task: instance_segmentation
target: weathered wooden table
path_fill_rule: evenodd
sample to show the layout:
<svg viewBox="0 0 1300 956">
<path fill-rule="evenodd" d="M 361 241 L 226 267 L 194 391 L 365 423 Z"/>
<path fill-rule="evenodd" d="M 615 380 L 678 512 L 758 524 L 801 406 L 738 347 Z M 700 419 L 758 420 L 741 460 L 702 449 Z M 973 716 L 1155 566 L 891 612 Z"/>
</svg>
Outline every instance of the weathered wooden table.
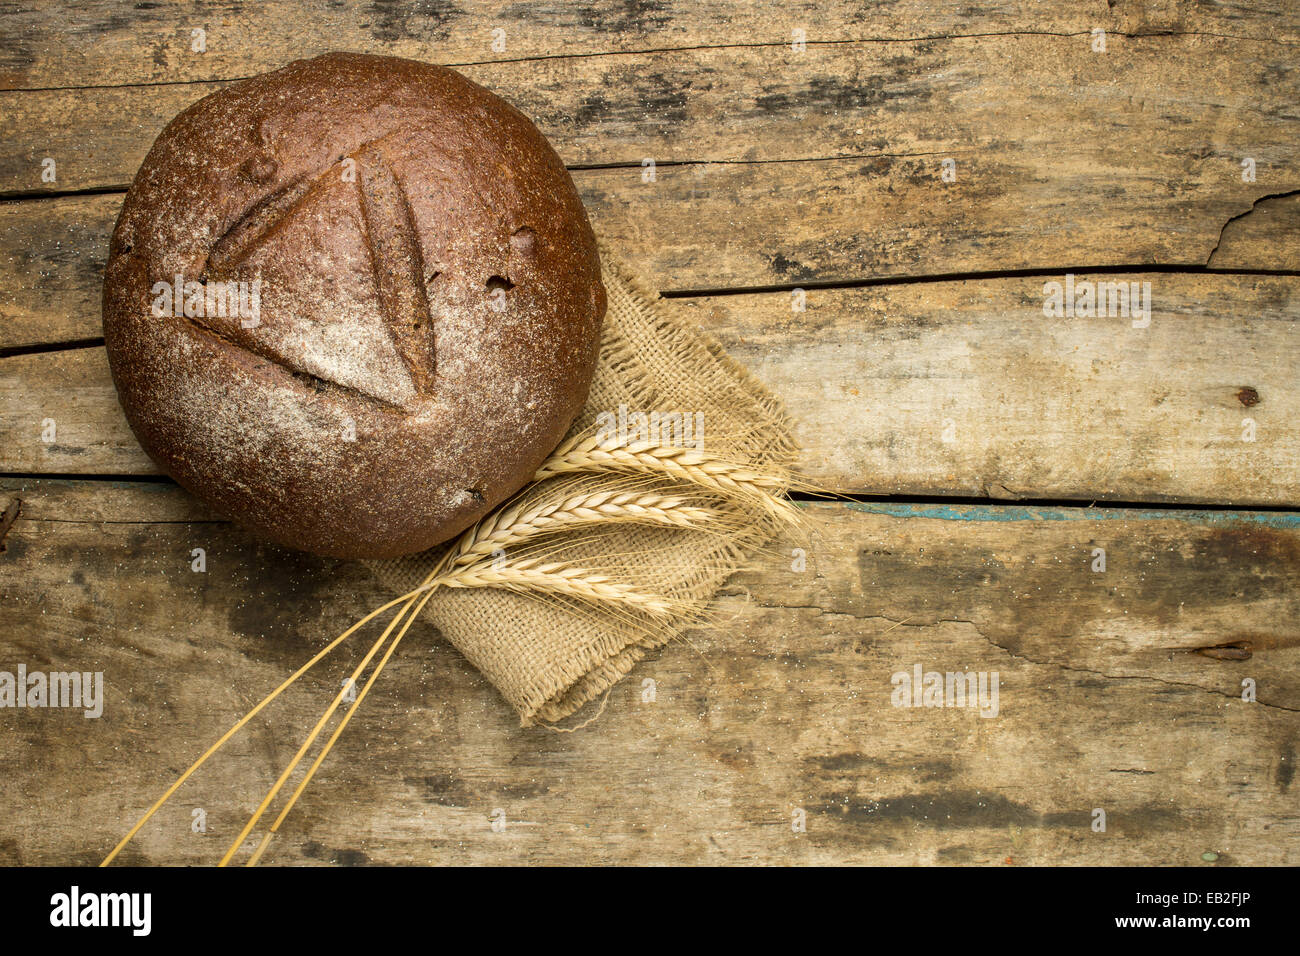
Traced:
<svg viewBox="0 0 1300 956">
<path fill-rule="evenodd" d="M 0 707 L 0 861 L 95 863 L 183 767 L 287 673 L 387 596 L 362 568 L 264 546 L 157 475 L 120 415 L 102 347 L 98 298 L 109 230 L 134 170 L 167 118 L 224 83 L 334 48 L 385 52 L 453 65 L 532 115 L 569 164 L 600 235 L 784 397 L 798 421 L 807 475 L 859 501 L 808 505 L 824 522 L 801 559 L 792 540 L 722 592 L 720 625 L 655 655 L 615 689 L 601 718 L 572 734 L 528 728 L 430 626 L 419 624 L 264 861 L 268 863 L 463 862 L 1298 863 L 1296 759 L 1300 722 L 1300 329 L 1300 8 L 1287 0 L 1242 3 L 1043 0 L 978 13 L 966 2 L 626 3 L 557 4 L 79 3 L 76 13 L 42 0 L 0 11 L 0 551 L 0 670 L 103 672 L 104 712 Z M 121 858 L 128 863 L 212 862 L 287 761 L 340 679 L 341 663 L 299 685 L 184 788 Z M 997 716 L 969 707 L 897 707 L 893 674 L 926 671 L 999 675 Z M 1051 314 L 1051 283 L 1149 283 L 1149 313 Z"/>
</svg>

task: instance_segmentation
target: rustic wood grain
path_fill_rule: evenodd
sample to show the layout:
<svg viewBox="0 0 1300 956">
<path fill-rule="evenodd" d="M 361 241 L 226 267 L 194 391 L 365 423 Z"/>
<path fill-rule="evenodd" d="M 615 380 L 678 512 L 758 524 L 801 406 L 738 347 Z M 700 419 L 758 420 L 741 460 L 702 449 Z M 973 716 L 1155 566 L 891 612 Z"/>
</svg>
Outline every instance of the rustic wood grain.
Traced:
<svg viewBox="0 0 1300 956">
<path fill-rule="evenodd" d="M 1032 36 L 933 41 L 890 52 L 891 44 L 837 43 L 805 55 L 779 50 L 693 50 L 622 57 L 561 58 L 514 66 L 478 78 L 511 97 L 539 120 L 571 162 L 630 163 L 630 167 L 574 170 L 581 193 L 602 236 L 663 290 L 705 290 L 952 273 L 1138 264 L 1297 271 L 1294 189 L 1300 187 L 1294 130 L 1298 72 L 1285 45 L 1261 43 L 1247 53 L 1223 39 L 1180 36 L 1117 41 L 1098 55 L 1076 38 Z M 0 149 L 0 171 L 12 192 L 123 188 L 165 120 L 206 91 L 184 86 L 0 93 L 12 108 L 15 133 Z M 0 204 L 0 348 L 98 336 L 97 304 L 106 243 L 122 197 L 108 194 Z M 58 156 L 58 182 L 39 183 L 40 159 Z M 1258 162 L 1255 183 L 1241 182 L 1240 159 L 1248 154 Z M 943 158 L 957 160 L 957 183 L 941 182 Z M 645 157 L 658 161 L 653 182 L 643 182 Z M 1153 144 L 1146 123 L 1166 130 Z"/>
<path fill-rule="evenodd" d="M 674 302 L 783 398 L 795 420 L 803 473 L 825 488 L 869 493 L 1299 505 L 1300 396 L 1295 387 L 1300 280 L 1286 276 L 1078 275 L 1078 281 L 1149 282 L 1152 310 L 1149 328 L 1133 328 L 1132 318 L 1045 318 L 1042 277 L 807 291 L 802 313 L 790 293 L 729 295 Z M 0 358 L 0 430 L 10 437 L 0 452 L 0 472 L 151 475 L 157 471 L 139 448 L 117 403 L 102 346 Z M 42 441 L 45 419 L 55 422 L 55 440 Z M 1245 441 L 1247 418 L 1254 422 L 1254 441 Z"/>
<path fill-rule="evenodd" d="M 1266 196 L 1300 189 L 1300 141 L 1294 134 L 1300 74 L 1292 48 L 1286 44 L 1186 35 L 1112 39 L 1105 53 L 1092 53 L 1088 38 L 1030 35 L 887 44 L 847 41 L 799 53 L 779 48 L 700 49 L 619 56 L 564 57 L 466 70 L 534 117 L 570 165 L 622 164 L 631 168 L 591 169 L 577 178 L 598 228 L 627 256 L 652 247 L 675 288 L 705 289 L 932 273 L 1155 263 L 1204 266 L 1226 224 Z M 164 121 L 215 85 L 0 92 L 16 134 L 0 145 L 0 178 L 12 195 L 125 187 Z M 41 159 L 57 161 L 57 183 L 40 182 Z M 1256 160 L 1257 181 L 1242 183 L 1240 161 Z M 940 180 L 945 158 L 956 161 L 956 183 Z M 655 182 L 642 182 L 644 159 L 657 162 Z M 714 224 L 707 245 L 697 236 L 701 222 Z"/>
<path fill-rule="evenodd" d="M 648 660 L 614 690 L 603 717 L 574 734 L 521 728 L 495 692 L 429 628 L 418 625 L 267 858 L 268 863 L 718 862 L 987 863 L 1196 863 L 1209 850 L 1224 864 L 1294 864 L 1300 843 L 1292 786 L 1299 708 L 1300 514 L 1203 513 L 989 507 L 816 505 L 813 537 L 776 543 L 759 567 L 736 578 L 719 603 L 720 624 Z M 62 711 L 0 711 L 0 755 L 9 801 L 0 850 L 7 862 L 95 861 L 182 767 L 281 677 L 384 596 L 357 567 L 262 546 L 171 487 L 9 481 L 0 496 L 23 500 L 0 561 L 4 660 L 44 669 L 103 670 L 108 689 L 105 716 L 95 721 Z M 143 832 L 124 863 L 202 862 L 217 855 L 290 755 L 345 669 L 342 662 L 294 690 L 268 723 L 257 723 Z M 890 675 L 919 663 L 926 669 L 999 671 L 999 716 L 986 719 L 967 709 L 893 708 Z M 1196 652 L 1228 636 L 1244 648 L 1243 660 Z M 207 809 L 208 834 L 190 833 L 192 808 Z M 188 570 L 193 547 L 207 548 L 207 574 Z M 1091 572 L 1092 548 L 1107 548 L 1107 572 Z M 791 571 L 790 549 L 806 548 L 807 570 Z M 1257 681 L 1258 702 L 1240 700 L 1244 677 Z M 806 810 L 808 833 L 791 832 L 793 809 Z M 1107 810 L 1107 832 L 1091 831 L 1093 809 Z M 500 807 L 507 830 L 494 834 L 489 817 Z M 644 679 L 655 681 L 655 702 L 642 703 Z"/>
<path fill-rule="evenodd" d="M 1183 233 L 1154 229 L 1139 248 L 1107 245 L 1106 236 L 1067 232 L 1039 238 L 1035 231 L 1045 227 L 1008 206 L 998 212 L 1001 225 L 988 220 L 964 230 L 953 226 L 954 206 L 931 187 L 932 197 L 913 196 L 912 201 L 930 204 L 939 217 L 909 218 L 902 209 L 864 230 L 861 212 L 892 191 L 894 182 L 923 172 L 922 163 L 895 161 L 883 181 L 872 183 L 841 162 L 673 167 L 658 170 L 654 185 L 640 182 L 640 170 L 579 170 L 574 175 L 597 229 L 612 249 L 663 291 L 802 286 L 894 276 L 1122 266 L 1138 261 L 1196 269 L 1208 260 L 1215 269 L 1298 271 L 1300 226 L 1284 201 L 1230 203 L 1196 229 L 1185 223 Z M 77 340 L 101 335 L 99 303 L 108 238 L 121 205 L 121 194 L 0 203 L 0 349 Z M 1070 205 L 1065 192 L 1055 202 L 1062 210 Z M 1149 209 L 1154 221 L 1173 212 Z"/>
<path fill-rule="evenodd" d="M 828 4 L 814 0 L 789 0 L 776 11 L 757 5 L 704 0 L 687 4 L 601 0 L 579 5 L 551 2 L 522 4 L 501 0 L 462 4 L 451 2 L 374 4 L 360 10 L 324 0 L 269 0 L 218 8 L 196 0 L 128 6 L 113 0 L 83 0 L 72 9 L 56 0 L 38 0 L 0 12 L 0 28 L 8 42 L 0 46 L 0 90 L 103 85 L 180 83 L 243 77 L 300 58 L 340 49 L 396 55 L 454 64 L 684 47 L 790 45 L 794 28 L 803 27 L 812 45 L 856 40 L 889 41 L 1005 33 L 1088 34 L 1095 28 L 1125 34 L 1214 34 L 1290 43 L 1300 39 L 1300 19 L 1294 6 L 1281 0 L 1247 3 L 1174 2 L 1154 4 L 1121 0 L 1107 3 L 1021 2 L 978 8 L 960 0 L 895 0 L 889 3 Z M 192 30 L 205 30 L 205 52 L 194 52 Z"/>
<path fill-rule="evenodd" d="M 1076 282 L 1150 283 L 1151 323 L 1127 317 L 1045 317 L 1044 284 L 1065 281 L 1065 275 L 807 291 L 801 313 L 791 293 L 735 295 L 687 300 L 680 305 L 788 404 L 803 451 L 799 466 L 824 487 L 879 494 L 1202 502 L 1289 505 L 1300 502 L 1300 438 L 1295 370 L 1299 363 L 1300 280 L 1293 278 L 1080 273 Z"/>
</svg>

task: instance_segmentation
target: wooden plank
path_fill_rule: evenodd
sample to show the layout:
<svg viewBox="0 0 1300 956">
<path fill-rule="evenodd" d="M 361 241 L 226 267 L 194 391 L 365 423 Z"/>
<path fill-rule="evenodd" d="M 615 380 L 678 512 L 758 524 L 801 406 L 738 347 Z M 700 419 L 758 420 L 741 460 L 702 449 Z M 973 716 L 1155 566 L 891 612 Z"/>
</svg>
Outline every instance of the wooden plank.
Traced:
<svg viewBox="0 0 1300 956">
<path fill-rule="evenodd" d="M 1044 311 L 1046 283 L 1067 281 L 1065 276 L 931 283 L 839 290 L 808 290 L 802 314 L 792 293 L 687 299 L 681 305 L 788 404 L 804 451 L 800 467 L 827 488 L 882 494 L 1062 498 L 1290 505 L 1300 501 L 1300 434 L 1294 426 L 1300 403 L 1294 371 L 1300 360 L 1300 279 L 1276 277 L 1079 274 L 1077 283 L 1150 283 L 1150 321 L 1128 317 L 1046 317 Z"/>
<path fill-rule="evenodd" d="M 1299 505 L 1300 397 L 1293 374 L 1299 358 L 1300 279 L 1285 276 L 1079 275 L 1077 281 L 1150 283 L 1151 324 L 1135 329 L 1131 318 L 1044 317 L 1044 278 L 1018 278 L 807 291 L 802 313 L 789 292 L 673 300 L 788 404 L 803 450 L 800 467 L 811 480 L 840 492 L 1284 505 Z M 0 472 L 125 475 L 156 473 L 132 437 L 116 400 L 102 347 L 0 358 L 0 431 L 10 436 L 0 455 Z M 55 440 L 42 441 L 46 418 L 56 422 Z"/>
<path fill-rule="evenodd" d="M 109 238 L 124 196 L 118 194 L 61 198 L 57 200 L 0 204 L 0 348 L 52 344 L 102 336 L 101 295 Z"/>
<path fill-rule="evenodd" d="M 1291 793 L 1299 718 L 1300 515 L 990 507 L 816 505 L 812 538 L 777 542 L 757 569 L 734 578 L 719 602 L 721 625 L 654 655 L 613 691 L 603 717 L 572 735 L 519 727 L 500 697 L 427 626 L 418 625 L 266 858 L 268 863 L 863 863 L 1196 864 L 1207 850 L 1227 864 L 1295 864 L 1300 858 L 1300 830 Z M 24 769 L 4 774 L 8 823 L 0 851 L 7 863 L 94 863 L 185 765 L 264 692 L 384 595 L 358 567 L 264 547 L 227 524 L 212 524 L 174 487 L 7 481 L 0 498 L 23 502 L 0 555 L 0 647 L 7 665 L 104 672 L 107 706 L 96 721 L 66 711 L 0 710 L 0 766 Z M 342 662 L 305 682 L 187 786 L 122 859 L 149 864 L 212 861 L 283 766 L 346 669 Z M 917 666 L 939 672 L 999 672 L 998 712 L 892 706 L 893 675 Z M 207 549 L 207 573 L 190 571 L 192 548 Z M 193 809 L 206 810 L 207 834 L 191 833 Z M 807 569 L 792 571 L 792 547 L 806 548 Z M 1106 833 L 1091 831 L 1095 808 L 1107 811 Z M 1256 681 L 1257 701 L 1241 700 L 1243 678 Z M 806 812 L 807 833 L 791 832 L 794 810 Z M 489 816 L 500 807 L 508 826 L 495 834 Z M 642 703 L 643 680 L 655 681 L 655 702 Z M 1092 571 L 1097 547 L 1106 548 L 1106 571 Z"/>
<path fill-rule="evenodd" d="M 220 83 L 330 48 L 364 49 L 456 63 L 536 117 L 570 164 L 576 180 L 602 238 L 662 290 L 782 288 L 770 294 L 695 296 L 682 306 L 790 403 L 812 477 L 842 491 L 1297 505 L 1296 277 L 1082 273 L 1104 264 L 1300 272 L 1300 166 L 1295 135 L 1300 7 L 1280 0 L 1076 6 L 1059 0 L 978 10 L 952 0 L 857 5 L 628 4 L 393 4 L 346 8 L 327 2 L 117 4 L 91 0 L 70 11 L 36 0 L 0 12 L 1 196 L 51 195 L 0 204 L 0 350 L 95 338 L 104 249 L 122 194 L 56 195 L 123 187 L 163 122 Z M 592 725 L 572 735 L 522 729 L 496 693 L 427 626 L 418 626 L 267 859 L 269 863 L 1164 863 L 1293 864 L 1300 860 L 1293 786 L 1300 703 L 1300 514 L 946 504 L 814 505 L 815 533 L 781 542 L 723 592 L 719 625 L 642 663 Z M 0 755 L 8 826 L 0 828 L 0 863 L 94 863 L 197 752 L 325 641 L 387 597 L 360 567 L 261 545 L 169 483 L 0 479 L 0 668 L 103 670 L 109 692 L 105 714 L 0 709 Z M 100 347 L 0 358 L 0 471 L 128 475 L 152 472 L 119 413 Z M 212 862 L 275 777 L 346 671 L 342 660 L 306 681 L 189 786 L 123 860 L 144 863 Z M 1043 283 L 1067 272 L 1152 282 L 1153 322 L 1043 316 Z M 999 713 L 890 706 L 891 676 L 913 668 L 1000 673 Z M 788 288 L 831 281 L 1055 269 L 1058 275 L 814 291 L 798 313 Z M 208 30 L 208 53 L 186 51 L 192 25 Z M 788 49 L 794 25 L 810 27 L 806 52 Z M 1089 49 L 1093 25 L 1110 31 L 1105 55 Z M 39 182 L 43 157 L 58 158 L 59 180 Z M 207 573 L 189 570 L 194 547 L 206 549 Z M 939 180 L 942 159 L 957 160 L 957 182 Z M 208 811 L 208 834 L 190 830 L 197 807 Z M 1256 160 L 1257 181 L 1241 182 L 1242 158 Z M 790 831 L 795 809 L 806 812 L 808 833 Z M 1107 811 L 1107 833 L 1092 832 L 1095 809 Z"/>
<path fill-rule="evenodd" d="M 1300 261 L 1300 204 L 1293 200 L 1228 200 L 1229 189 L 1199 223 L 1186 220 L 1154 228 L 1170 211 L 1150 206 L 1151 230 L 1137 245 L 1106 245 L 1106 237 L 1065 228 L 1077 198 L 1064 192 L 1036 212 L 1014 208 L 1009 200 L 975 213 L 968 198 L 899 196 L 928 173 L 920 160 L 881 161 L 879 177 L 862 176 L 857 161 L 739 165 L 713 164 L 658 169 L 655 184 L 641 183 L 639 169 L 578 170 L 573 174 L 600 236 L 653 286 L 665 291 L 792 286 L 893 275 L 1068 268 L 1070 263 L 1121 266 L 1135 259 L 1194 268 L 1208 260 L 1218 269 L 1297 271 Z M 108 241 L 123 199 L 119 193 L 0 204 L 0 349 L 80 340 L 101 335 L 100 298 Z M 865 229 L 865 209 L 887 212 Z"/>
<path fill-rule="evenodd" d="M 971 273 L 998 274 L 1013 270 L 1069 270 L 1146 265 L 1202 270 L 1230 219 L 1243 224 L 1259 214 L 1241 191 L 1253 188 L 1226 179 L 1212 180 L 1224 167 L 1208 160 L 1196 185 L 1181 183 L 1197 195 L 1175 202 L 1145 186 L 1120 198 L 1128 173 L 1097 167 L 1061 171 L 993 152 L 971 157 L 975 182 L 952 192 L 943 189 L 938 158 L 837 159 L 814 163 L 703 164 L 659 170 L 653 188 L 636 182 L 637 170 L 584 171 L 574 176 L 598 234 L 664 292 L 691 292 L 797 286 L 904 278 L 945 277 Z M 1218 266 L 1257 270 L 1252 250 L 1275 247 L 1265 258 L 1294 273 L 1300 263 L 1285 252 L 1293 243 L 1293 221 L 1278 215 L 1236 232 Z M 1092 196 L 1114 187 L 1117 205 L 1094 206 Z"/>
<path fill-rule="evenodd" d="M 778 48 L 730 48 L 552 59 L 466 69 L 536 119 L 570 165 L 631 164 L 582 173 L 578 180 L 598 228 L 626 255 L 654 258 L 674 288 L 703 289 L 970 271 L 1153 263 L 1204 266 L 1225 224 L 1263 197 L 1300 188 L 1300 142 L 1292 131 L 1300 74 L 1286 44 L 1195 36 L 1115 37 L 1104 53 L 1092 53 L 1087 37 L 995 36 L 898 44 L 839 42 L 800 53 Z M 11 194 L 124 187 L 167 118 L 211 88 L 212 84 L 0 93 L 15 133 L 0 145 L 0 173 Z M 42 159 L 56 159 L 57 181 L 41 183 Z M 1257 181 L 1242 183 L 1242 158 L 1256 160 Z M 943 159 L 955 160 L 956 183 L 941 181 Z M 644 159 L 657 162 L 655 182 L 642 182 Z M 87 115 L 104 118 L 87 129 Z"/>
<path fill-rule="evenodd" d="M 103 346 L 92 348 L 17 356 L 0 360 L 0 433 L 5 436 L 2 471 L 89 474 L 153 474 L 158 472 L 134 438 L 119 405 Z M 32 380 L 33 376 L 46 379 L 42 385 Z"/>
<path fill-rule="evenodd" d="M 1280 0 L 1246 4 L 1181 2 L 1094 9 L 1063 1 L 999 4 L 996 9 L 974 8 L 959 0 L 910 0 L 854 6 L 790 0 L 777 12 L 755 5 L 706 0 L 676 5 L 598 0 L 580 5 L 483 0 L 468 8 L 452 3 L 397 3 L 360 9 L 323 1 L 268 0 L 217 9 L 196 0 L 127 6 L 112 0 L 84 0 L 71 9 L 55 0 L 38 0 L 0 12 L 6 42 L 0 50 L 0 89 L 191 82 L 235 78 L 270 69 L 292 60 L 340 49 L 428 59 L 451 64 L 685 47 L 790 44 L 793 29 L 803 27 L 811 44 L 856 40 L 895 41 L 911 38 L 1011 33 L 1088 34 L 1096 27 L 1115 33 L 1214 33 L 1281 41 L 1300 38 L 1300 20 L 1293 5 Z M 203 52 L 195 52 L 194 29 L 204 30 Z"/>
</svg>

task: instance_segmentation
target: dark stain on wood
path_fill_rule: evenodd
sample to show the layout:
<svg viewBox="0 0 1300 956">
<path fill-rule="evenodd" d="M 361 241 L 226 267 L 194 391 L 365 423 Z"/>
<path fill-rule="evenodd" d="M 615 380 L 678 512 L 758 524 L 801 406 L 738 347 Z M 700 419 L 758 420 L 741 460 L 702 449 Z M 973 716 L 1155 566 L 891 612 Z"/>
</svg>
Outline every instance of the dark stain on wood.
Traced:
<svg viewBox="0 0 1300 956">
<path fill-rule="evenodd" d="M 799 262 L 788 258 L 783 254 L 778 252 L 769 257 L 770 268 L 775 273 L 785 278 L 797 281 L 811 279 L 816 276 L 815 270 Z"/>
<path fill-rule="evenodd" d="M 923 782 L 939 781 L 951 778 L 955 772 L 955 765 L 953 761 L 941 758 L 927 759 L 910 762 L 899 760 L 888 760 L 861 753 L 841 753 L 810 758 L 806 762 L 819 770 L 838 775 L 858 775 L 869 771 L 875 773 L 904 770 L 913 779 Z"/>
<path fill-rule="evenodd" d="M 1107 552 L 1108 571 L 1094 575 L 1086 569 L 1089 550 L 1080 542 L 1078 561 L 1053 561 L 1054 555 L 1040 555 L 1009 568 L 992 540 L 985 544 L 981 535 L 950 543 L 938 538 L 916 552 L 887 555 L 863 551 L 858 556 L 862 594 L 901 593 L 921 575 L 931 583 L 925 604 L 886 610 L 887 615 L 921 625 L 943 619 L 974 619 L 979 627 L 997 626 L 1014 650 L 1019 618 L 1031 607 L 1039 614 L 1044 603 L 1063 605 L 1072 628 L 1081 620 L 1110 618 L 1119 609 L 1140 608 L 1142 616 L 1170 626 L 1197 608 L 1239 604 L 1268 598 L 1295 588 L 1300 571 L 1300 540 L 1284 530 L 1245 523 L 1199 529 L 1189 538 L 1182 529 L 1153 529 L 1148 540 L 1126 540 L 1123 551 L 1113 546 Z M 980 607 L 987 607 L 990 592 L 1004 594 L 998 621 L 981 620 Z"/>
<path fill-rule="evenodd" d="M 333 864 L 343 866 L 358 866 L 365 865 L 370 862 L 369 856 L 361 850 L 352 849 L 332 850 L 317 841 L 308 841 L 301 846 L 300 851 L 303 856 L 315 860 L 326 860 Z"/>
<path fill-rule="evenodd" d="M 1295 775 L 1296 753 L 1293 740 L 1288 739 L 1282 746 L 1275 777 L 1279 790 L 1283 793 L 1287 793 Z"/>
<path fill-rule="evenodd" d="M 403 777 L 403 783 L 417 791 L 425 802 L 439 806 L 462 807 L 470 805 L 472 799 L 471 795 L 462 785 L 458 777 L 448 772 L 418 777 Z"/>
<path fill-rule="evenodd" d="M 942 793 L 910 794 L 861 803 L 847 800 L 817 808 L 824 813 L 864 823 L 887 821 L 909 823 L 940 829 L 1003 828 L 1077 828 L 1082 833 L 1090 832 L 1091 808 L 1069 811 L 1041 812 L 996 793 L 954 790 Z M 1185 819 L 1176 811 L 1167 807 L 1147 804 L 1108 813 L 1108 827 L 1130 829 L 1146 832 L 1179 828 L 1186 825 Z"/>
<path fill-rule="evenodd" d="M 343 849 L 334 852 L 331 862 L 341 866 L 362 866 L 368 864 L 370 860 L 369 856 L 363 851 L 355 849 Z"/>
<path fill-rule="evenodd" d="M 883 822 L 906 822 L 939 829 L 962 829 L 978 827 L 1040 827 L 1065 817 L 1072 823 L 1082 826 L 1088 825 L 1086 812 L 1043 814 L 1026 805 L 1014 802 L 1001 794 L 959 790 L 953 790 L 941 793 L 909 794 L 862 802 L 847 799 L 817 808 L 820 812 L 862 823 Z"/>
<path fill-rule="evenodd" d="M 0 841 L 0 865 L 9 866 L 21 866 L 23 863 L 23 857 L 17 840 L 10 838 L 6 838 Z"/>
<path fill-rule="evenodd" d="M 652 117 L 663 128 L 674 129 L 688 121 L 687 94 L 675 78 L 658 73 L 635 77 L 637 87 L 614 98 L 601 91 L 584 94 L 572 110 L 566 109 L 563 115 L 555 114 L 546 125 L 556 127 L 571 124 L 580 130 L 606 127 L 610 122 L 619 122 L 630 125 L 646 123 L 646 117 Z M 546 104 L 538 104 L 539 108 L 531 111 L 538 115 L 547 109 Z M 647 154 L 654 158 L 655 149 L 650 149 Z"/>
<path fill-rule="evenodd" d="M 463 14 L 457 4 L 436 0 L 372 0 L 370 11 L 376 19 L 370 25 L 370 32 L 375 39 L 385 43 L 395 43 L 407 39 L 444 42 L 451 36 L 448 24 Z"/>
<path fill-rule="evenodd" d="M 917 84 L 910 84 L 902 77 L 898 83 L 888 82 L 889 75 L 873 76 L 856 75 L 852 76 L 821 76 L 811 78 L 806 85 L 755 97 L 755 105 L 761 112 L 787 113 L 793 110 L 803 111 L 852 110 L 875 109 L 887 106 L 891 110 L 904 111 L 932 99 L 932 88 Z"/>
<path fill-rule="evenodd" d="M 578 21 L 584 27 L 618 35 L 629 33 L 644 34 L 656 31 L 671 23 L 678 14 L 666 0 L 621 0 L 604 10 L 584 4 L 576 9 Z"/>
<path fill-rule="evenodd" d="M 219 575 L 226 581 L 236 579 L 245 598 L 229 607 L 228 622 L 233 633 L 255 640 L 249 647 L 250 654 L 258 659 L 287 660 L 283 655 L 302 655 L 303 649 L 297 641 L 283 642 L 287 637 L 319 637 L 317 626 L 320 608 L 325 595 L 337 588 L 338 569 L 344 563 L 250 540 L 246 549 L 223 549 L 223 554 L 208 553 L 208 575 Z M 221 563 L 228 560 L 236 562 L 233 568 L 223 569 Z M 284 644 L 282 651 L 273 649 Z"/>
</svg>

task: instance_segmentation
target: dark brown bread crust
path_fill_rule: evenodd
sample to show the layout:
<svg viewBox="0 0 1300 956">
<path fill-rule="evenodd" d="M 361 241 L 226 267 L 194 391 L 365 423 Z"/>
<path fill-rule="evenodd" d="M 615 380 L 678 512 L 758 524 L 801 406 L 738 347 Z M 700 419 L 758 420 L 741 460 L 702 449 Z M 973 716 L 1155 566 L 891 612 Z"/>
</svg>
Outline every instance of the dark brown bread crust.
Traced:
<svg viewBox="0 0 1300 956">
<path fill-rule="evenodd" d="M 147 454 L 182 485 L 246 527 L 288 546 L 336 557 L 391 557 L 427 549 L 466 528 L 523 485 L 563 435 L 586 400 L 606 305 L 594 235 L 568 172 L 535 126 L 509 104 L 450 70 L 403 59 L 332 53 L 233 85 L 200 101 L 169 123 L 137 172 L 112 238 L 104 288 L 103 321 L 112 374 L 128 420 Z M 154 285 L 178 277 L 221 290 L 217 283 L 260 280 L 257 323 L 219 314 L 211 295 L 204 315 L 173 316 Z"/>
</svg>

